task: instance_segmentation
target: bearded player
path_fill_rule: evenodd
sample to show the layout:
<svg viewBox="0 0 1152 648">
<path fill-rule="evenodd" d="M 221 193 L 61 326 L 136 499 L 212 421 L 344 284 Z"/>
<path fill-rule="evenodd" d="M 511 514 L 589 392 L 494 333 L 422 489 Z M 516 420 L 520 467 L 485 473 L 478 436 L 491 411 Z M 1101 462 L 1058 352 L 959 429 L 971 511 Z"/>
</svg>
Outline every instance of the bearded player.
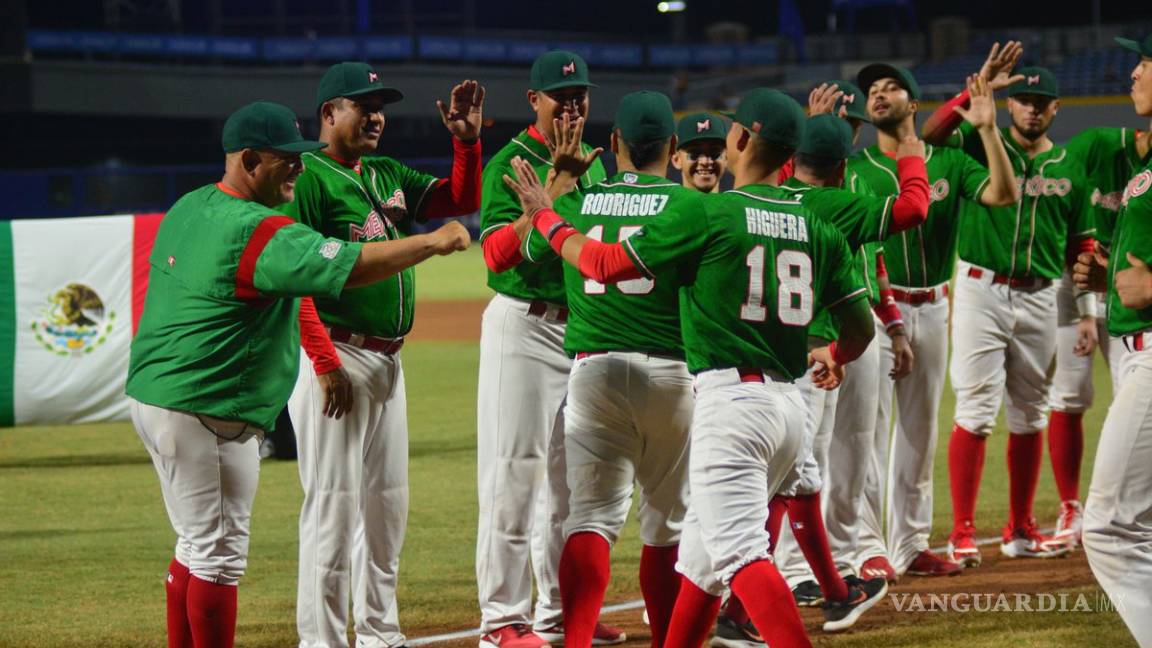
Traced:
<svg viewBox="0 0 1152 648">
<path fill-rule="evenodd" d="M 846 492 L 864 500 L 855 511 L 881 503 L 881 496 L 868 497 L 864 489 L 889 485 L 887 545 L 857 545 L 851 536 L 885 538 L 883 530 L 874 528 L 864 531 L 850 527 L 846 551 L 854 553 L 856 565 L 877 557 L 891 561 L 894 572 L 902 573 L 927 551 L 932 519 L 932 466 L 937 433 L 936 423 L 947 360 L 948 284 L 953 270 L 960 212 L 963 199 L 989 205 L 1012 205 L 1018 193 L 1005 147 L 995 128 L 995 106 L 986 84 L 978 86 L 978 101 L 961 115 L 974 126 L 990 163 L 987 169 L 961 151 L 929 146 L 926 155 L 929 182 L 931 187 L 929 213 L 925 224 L 885 240 L 884 259 L 915 361 L 910 375 L 896 382 L 880 381 L 880 404 L 890 402 L 895 391 L 897 419 L 889 469 L 869 480 L 867 460 L 844 476 Z M 894 151 L 904 137 L 915 134 L 915 118 L 920 90 L 910 71 L 884 64 L 873 64 L 861 69 L 857 81 L 868 94 L 867 109 L 878 134 L 878 143 L 851 157 L 847 166 L 880 195 L 896 194 Z M 867 452 L 886 452 L 889 421 L 882 410 L 874 440 L 878 447 Z M 881 376 L 890 371 L 891 349 L 881 335 Z M 879 524 L 883 511 L 860 512 L 860 524 Z"/>
<path fill-rule="evenodd" d="M 843 376 L 841 365 L 859 355 L 873 334 L 870 317 L 842 235 L 775 188 L 780 167 L 794 152 L 804 128 L 803 113 L 794 101 L 777 91 L 758 88 L 743 98 L 726 146 L 738 188 L 705 203 L 705 212 L 656 220 L 621 244 L 608 245 L 587 239 L 556 215 L 526 169 L 511 183 L 521 195 L 525 209 L 556 250 L 586 276 L 608 284 L 639 277 L 684 282 L 681 311 L 689 369 L 694 373 L 697 404 L 692 426 L 691 503 L 678 568 L 684 576 L 665 646 L 700 646 L 707 634 L 726 586 L 743 601 L 753 622 L 771 645 L 809 645 L 789 590 L 770 560 L 766 525 L 769 501 L 783 482 L 793 478 L 806 407 L 792 381 L 804 373 L 807 330 L 816 303 L 827 303 L 845 324 L 841 342 L 813 352 L 826 368 L 816 379 L 830 388 Z M 887 590 L 881 580 L 852 588 L 836 614 L 850 615 L 853 609 L 865 609 Z M 748 290 L 734 293 L 729 289 L 736 278 L 747 280 Z"/>
<path fill-rule="evenodd" d="M 1152 602 L 1147 595 L 1152 589 L 1152 557 L 1146 549 L 1152 541 L 1152 339 L 1152 271 L 1148 265 L 1152 258 L 1152 228 L 1147 227 L 1152 215 L 1152 164 L 1147 159 L 1124 190 L 1107 257 L 1102 252 L 1081 254 L 1074 269 L 1075 280 L 1082 289 L 1107 290 L 1109 334 L 1119 337 L 1126 351 L 1119 389 L 1106 417 L 1098 447 L 1084 517 L 1083 541 L 1090 567 L 1140 646 L 1152 646 Z M 1136 112 L 1143 117 L 1152 117 L 1152 34 L 1139 41 L 1116 39 L 1120 45 L 1141 55 L 1132 73 L 1132 98 Z"/>
</svg>

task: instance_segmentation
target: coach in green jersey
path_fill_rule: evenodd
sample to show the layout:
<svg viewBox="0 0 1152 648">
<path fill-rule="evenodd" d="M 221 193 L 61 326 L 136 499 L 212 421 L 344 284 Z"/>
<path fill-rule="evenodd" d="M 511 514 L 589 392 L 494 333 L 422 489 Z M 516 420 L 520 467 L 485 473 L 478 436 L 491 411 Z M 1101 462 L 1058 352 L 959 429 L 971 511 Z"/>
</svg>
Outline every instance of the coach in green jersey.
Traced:
<svg viewBox="0 0 1152 648">
<path fill-rule="evenodd" d="M 1152 540 L 1152 342 L 1149 338 L 1152 331 L 1152 239 L 1152 164 L 1146 162 L 1128 183 L 1124 191 L 1107 266 L 1107 278 L 1104 282 L 1100 255 L 1081 253 L 1073 273 L 1081 288 L 1107 289 L 1109 332 L 1120 337 L 1127 351 L 1120 387 L 1105 421 L 1097 451 L 1085 513 L 1083 541 L 1090 566 L 1102 587 L 1112 600 L 1125 603 L 1116 607 L 1139 645 L 1152 645 L 1152 603 L 1147 594 L 1152 586 L 1152 557 L 1146 549 Z M 1133 106 L 1141 117 L 1152 117 L 1152 33 L 1139 41 L 1116 38 L 1120 45 L 1141 55 L 1131 74 Z"/>
<path fill-rule="evenodd" d="M 804 129 L 804 115 L 794 100 L 776 91 L 757 88 L 743 98 L 726 142 L 737 188 L 706 200 L 704 214 L 676 214 L 656 219 L 622 243 L 604 244 L 582 235 L 551 209 L 551 202 L 526 162 L 518 162 L 516 179 L 507 180 L 521 196 L 525 211 L 564 259 L 603 284 L 638 278 L 684 281 L 681 314 L 688 367 L 696 376 L 697 403 L 692 426 L 691 505 L 680 547 L 679 568 L 686 577 L 666 643 L 680 645 L 708 630 L 723 586 L 731 586 L 770 645 L 806 641 L 798 613 L 778 606 L 792 597 L 768 557 L 770 541 L 765 530 L 769 501 L 785 481 L 792 481 L 806 407 L 792 382 L 807 370 L 807 331 L 817 303 L 827 303 L 845 325 L 840 342 L 813 353 L 828 368 L 818 379 L 835 383 L 843 374 L 841 365 L 862 353 L 874 332 L 861 280 L 854 271 L 843 235 L 775 187 L 781 166 L 793 154 Z M 853 581 L 844 599 L 830 602 L 825 611 L 828 624 L 845 620 L 873 605 L 887 588 L 881 579 L 873 587 Z"/>
<path fill-rule="evenodd" d="M 170 210 L 158 231 L 150 260 L 149 285 L 139 329 L 133 341 L 126 392 L 132 400 L 132 420 L 155 465 L 170 520 L 178 538 L 166 581 L 169 645 L 233 646 L 238 582 L 246 566 L 250 518 L 259 467 L 258 444 L 291 394 L 299 356 L 298 299 L 307 294 L 339 296 L 345 289 L 384 280 L 430 256 L 468 247 L 468 232 L 458 223 L 434 233 L 397 241 L 361 244 L 326 237 L 271 208 L 292 201 L 295 183 L 303 169 L 301 154 L 325 145 L 303 140 L 293 112 L 277 104 L 258 102 L 240 109 L 225 122 L 222 139 L 227 163 L 222 181 L 185 194 Z"/>
<path fill-rule="evenodd" d="M 415 268 L 407 268 L 389 281 L 342 292 L 338 297 L 316 297 L 312 324 L 308 301 L 302 302 L 302 337 L 306 354 L 289 406 L 295 429 L 304 499 L 301 509 L 296 626 L 302 647 L 346 646 L 350 597 L 357 642 L 363 645 L 397 645 L 405 641 L 399 627 L 396 598 L 399 558 L 406 530 L 408 506 L 408 429 L 404 375 L 399 351 L 413 324 L 415 309 Z M 350 241 L 400 240 L 412 234 L 415 223 L 469 214 L 479 209 L 483 87 L 468 79 L 452 87 L 449 102 L 437 101 L 441 120 L 451 137 L 453 156 L 451 175 L 443 180 L 415 170 L 392 158 L 376 154 L 386 124 L 385 109 L 404 97 L 399 90 L 386 86 L 378 71 L 365 62 L 342 62 L 329 67 L 319 82 L 315 104 L 326 149 L 304 155 L 306 169 L 297 182 L 296 200 L 284 208 L 300 222 L 332 238 Z"/>
</svg>

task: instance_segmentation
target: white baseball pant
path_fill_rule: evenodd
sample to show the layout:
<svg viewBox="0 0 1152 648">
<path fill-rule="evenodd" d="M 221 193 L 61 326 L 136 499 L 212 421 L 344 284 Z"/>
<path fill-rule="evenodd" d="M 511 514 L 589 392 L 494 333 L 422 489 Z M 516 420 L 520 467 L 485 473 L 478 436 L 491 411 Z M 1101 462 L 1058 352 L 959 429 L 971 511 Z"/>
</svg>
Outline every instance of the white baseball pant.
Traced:
<svg viewBox="0 0 1152 648">
<path fill-rule="evenodd" d="M 1152 554 L 1147 550 L 1152 544 L 1152 349 L 1128 353 L 1118 392 L 1109 409 L 1097 450 L 1091 483 L 1084 513 L 1083 542 L 1090 567 L 1140 646 L 1144 648 L 1152 647 Z"/>
<path fill-rule="evenodd" d="M 1070 413 L 1083 413 L 1092 406 L 1095 394 L 1092 368 L 1093 356 L 1079 357 L 1073 353 L 1077 339 L 1077 328 L 1080 318 L 1076 303 L 1075 290 L 1066 269 L 1064 276 L 1057 284 L 1056 301 L 1057 311 L 1056 366 L 1049 395 L 1049 403 L 1052 410 Z M 1124 349 L 1120 341 L 1109 337 L 1102 296 L 1096 295 L 1098 316 L 1097 327 L 1100 351 L 1109 367 L 1112 379 L 1113 393 L 1118 392 L 1118 374 Z"/>
<path fill-rule="evenodd" d="M 408 506 L 408 436 L 405 385 L 400 358 L 338 342 L 335 347 L 353 388 L 353 407 L 339 420 L 323 415 L 325 395 L 307 356 L 302 353 L 297 383 L 288 404 L 297 439 L 298 467 L 304 496 L 299 525 L 297 624 L 301 648 L 340 648 L 348 646 L 348 610 L 350 597 L 358 648 L 387 648 L 404 644 L 405 638 L 399 628 L 396 595 L 399 559 L 406 529 Z"/>
<path fill-rule="evenodd" d="M 822 508 L 827 505 L 828 495 L 825 486 L 828 475 L 828 454 L 832 436 L 833 420 L 837 407 L 839 390 L 827 391 L 814 386 L 811 379 L 814 368 L 810 368 L 795 384 L 800 392 L 806 408 L 802 442 L 797 461 L 798 480 L 779 493 L 787 496 L 802 495 L 820 492 Z M 815 578 L 811 569 L 792 532 L 790 522 L 781 525 L 780 537 L 774 540 L 773 556 L 778 569 L 790 587 Z"/>
<path fill-rule="evenodd" d="M 570 491 L 569 514 L 564 526 L 566 537 L 578 532 L 595 532 L 614 545 L 630 511 L 634 481 L 640 485 L 639 517 L 641 541 L 648 546 L 670 546 L 678 543 L 687 506 L 689 435 L 693 409 L 692 378 L 683 361 L 635 352 L 595 353 L 574 363 L 568 385 L 564 439 L 568 487 Z"/>
<path fill-rule="evenodd" d="M 132 421 L 153 462 L 170 522 L 177 535 L 175 556 L 196 578 L 223 585 L 236 585 L 246 569 L 251 515 L 260 469 L 259 446 L 265 431 L 248 424 L 154 406 L 129 398 Z"/>
<path fill-rule="evenodd" d="M 887 555 L 898 573 L 903 573 L 917 554 L 927 548 L 931 530 L 933 502 L 933 465 L 938 433 L 939 406 L 947 370 L 949 301 L 943 294 L 945 284 L 935 287 L 937 299 L 916 305 L 898 302 L 909 343 L 915 358 L 912 373 L 896 382 L 887 377 L 893 366 L 891 338 L 878 332 L 879 358 L 877 373 L 879 390 L 875 458 L 876 474 L 866 480 L 864 487 L 877 490 L 865 498 L 867 510 L 862 510 L 860 515 L 861 539 L 859 562 L 875 556 Z M 885 482 L 887 507 L 887 546 L 883 546 L 875 539 L 884 537 L 878 521 L 886 518 L 879 508 Z M 893 395 L 895 395 L 895 425 L 891 426 Z M 864 539 L 868 539 L 868 546 L 863 546 Z M 909 292 L 917 289 L 900 288 Z"/>
<path fill-rule="evenodd" d="M 796 464 L 802 441 L 806 408 L 799 390 L 790 382 L 742 382 L 737 369 L 703 371 L 695 377 L 696 403 L 691 429 L 690 478 L 690 503 L 680 544 L 677 570 L 702 590 L 720 597 L 741 567 L 769 557 L 770 536 L 765 528 L 770 498 L 797 478 Z"/>
<path fill-rule="evenodd" d="M 572 363 L 563 350 L 565 323 L 556 317 L 559 310 L 550 306 L 543 316 L 529 314 L 531 303 L 498 294 L 494 296 L 482 317 L 477 414 L 479 519 L 476 555 L 476 566 L 482 635 L 513 623 L 535 624 L 536 629 L 550 628 L 563 622 L 557 569 L 564 542 L 563 527 L 568 500 L 564 454 L 563 404 Z M 537 592 L 534 620 L 532 614 L 532 585 L 534 576 Z"/>
</svg>

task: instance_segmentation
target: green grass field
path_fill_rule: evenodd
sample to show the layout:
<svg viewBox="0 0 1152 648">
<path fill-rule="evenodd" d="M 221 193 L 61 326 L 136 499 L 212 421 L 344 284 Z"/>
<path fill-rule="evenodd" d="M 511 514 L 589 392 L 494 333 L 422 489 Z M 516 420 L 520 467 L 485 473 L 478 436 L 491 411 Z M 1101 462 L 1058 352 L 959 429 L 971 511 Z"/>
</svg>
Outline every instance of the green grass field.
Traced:
<svg viewBox="0 0 1152 648">
<path fill-rule="evenodd" d="M 0 646 L 164 646 L 164 575 L 174 541 L 149 459 L 129 423 L 78 426 L 0 429 L 0 480 L 3 496 L 0 532 Z M 478 621 L 473 570 L 475 531 L 475 403 L 478 349 L 476 343 L 414 342 L 404 349 L 411 438 L 411 516 L 403 558 L 400 590 L 401 622 L 412 637 L 474 627 Z M 294 646 L 297 516 L 301 497 L 295 462 L 264 462 L 254 512 L 249 568 L 240 591 L 238 646 Z M 1116 614 L 1049 614 L 928 615 L 904 632 L 883 630 L 821 640 L 821 646 L 974 646 L 1132 645 Z M 422 298 L 469 299 L 485 297 L 478 249 L 460 256 L 434 260 L 437 278 L 423 283 Z M 991 441 L 978 514 L 984 536 L 996 533 L 1007 512 L 1007 482 L 1003 455 L 1007 436 L 1001 428 Z M 639 545 L 632 522 L 615 550 L 609 603 L 638 598 Z M 937 451 L 936 540 L 941 541 L 950 519 L 944 441 Z M 1036 504 L 1043 526 L 1053 523 L 1058 502 L 1046 459 Z M 1085 492 L 1104 409 L 1097 407 L 1086 418 Z M 1110 399 L 1106 371 L 1097 366 L 1098 399 L 1104 404 Z M 939 429 L 948 431 L 953 399 L 946 389 Z M 959 635 L 948 628 L 970 628 Z"/>
</svg>

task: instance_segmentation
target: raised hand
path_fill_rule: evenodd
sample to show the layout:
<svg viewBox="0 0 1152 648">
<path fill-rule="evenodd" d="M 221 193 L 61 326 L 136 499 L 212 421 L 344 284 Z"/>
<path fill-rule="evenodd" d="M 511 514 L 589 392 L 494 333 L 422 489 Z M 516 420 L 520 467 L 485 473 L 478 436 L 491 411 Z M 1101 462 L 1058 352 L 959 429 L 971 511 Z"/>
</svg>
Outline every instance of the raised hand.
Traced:
<svg viewBox="0 0 1152 648">
<path fill-rule="evenodd" d="M 474 80 L 466 80 L 453 87 L 450 97 L 450 105 L 446 105 L 441 99 L 436 102 L 442 121 L 453 136 L 465 141 L 474 140 L 480 136 L 482 125 L 482 109 L 485 93 L 484 87 Z"/>
<path fill-rule="evenodd" d="M 824 83 L 811 91 L 809 97 L 809 116 L 813 116 L 828 113 L 832 113 L 835 108 L 837 101 L 844 95 L 843 91 L 839 90 L 836 84 Z M 839 116 L 843 118 L 846 114 L 846 107 L 842 106 Z"/>
<path fill-rule="evenodd" d="M 511 165 L 515 173 L 515 179 L 505 174 L 502 179 L 519 196 L 524 214 L 531 218 L 540 210 L 552 208 L 552 199 L 541 183 L 533 167 L 521 157 L 517 156 L 511 160 Z"/>
<path fill-rule="evenodd" d="M 585 154 L 582 149 L 582 136 L 585 123 L 582 117 L 571 119 L 567 112 L 562 119 L 554 119 L 553 139 L 545 141 L 551 153 L 553 166 L 557 174 L 564 173 L 578 179 L 591 167 L 594 162 L 603 152 L 603 147 L 598 147 Z"/>
<path fill-rule="evenodd" d="M 1019 61 L 1022 55 L 1022 44 L 1018 41 L 1008 41 L 1002 48 L 999 43 L 994 43 L 985 62 L 978 73 L 980 77 L 987 81 L 993 91 L 1000 90 L 1016 82 L 1024 79 L 1024 75 L 1011 75 L 1011 71 Z"/>
<path fill-rule="evenodd" d="M 926 154 L 926 149 L 924 141 L 914 133 L 910 133 L 902 138 L 897 145 L 896 154 L 897 159 L 908 157 L 919 157 L 924 158 Z"/>
<path fill-rule="evenodd" d="M 457 221 L 449 221 L 432 233 L 436 241 L 435 249 L 437 255 L 447 255 L 457 251 L 464 251 L 470 246 L 471 238 L 467 228 Z"/>
<path fill-rule="evenodd" d="M 978 129 L 986 128 L 995 129 L 996 123 L 996 107 L 992 92 L 987 80 L 977 74 L 968 76 L 967 85 L 970 98 L 970 107 L 955 106 L 953 109 L 974 127 Z"/>
</svg>

